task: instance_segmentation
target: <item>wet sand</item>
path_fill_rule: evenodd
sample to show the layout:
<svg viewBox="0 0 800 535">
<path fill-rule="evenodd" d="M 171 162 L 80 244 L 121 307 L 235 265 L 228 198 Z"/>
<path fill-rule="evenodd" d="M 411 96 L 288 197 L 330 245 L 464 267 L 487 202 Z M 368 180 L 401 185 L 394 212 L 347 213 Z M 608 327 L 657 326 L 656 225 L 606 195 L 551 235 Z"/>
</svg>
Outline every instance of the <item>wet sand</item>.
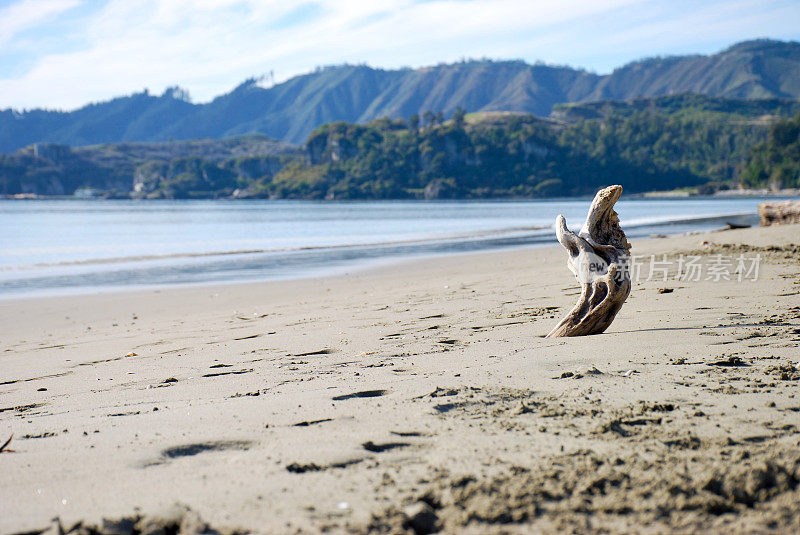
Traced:
<svg viewBox="0 0 800 535">
<path fill-rule="evenodd" d="M 667 261 L 669 280 L 640 280 L 611 328 L 603 335 L 570 339 L 542 338 L 573 305 L 579 289 L 565 266 L 565 253 L 556 247 L 424 259 L 333 277 L 285 282 L 184 288 L 0 301 L 0 444 L 14 434 L 0 458 L 0 533 L 45 530 L 57 516 L 66 530 L 80 521 L 100 529 L 105 519 L 143 518 L 155 526 L 184 521 L 185 532 L 199 531 L 203 520 L 216 530 L 271 533 L 318 532 L 415 532 L 527 533 L 533 530 L 648 532 L 709 530 L 713 532 L 800 531 L 800 396 L 800 227 L 795 225 L 636 241 L 632 253 Z M 716 257 L 760 257 L 758 280 L 705 280 Z M 700 256 L 706 270 L 701 280 L 673 280 L 681 257 Z M 133 532 L 133 523 L 115 523 L 120 532 Z"/>
</svg>

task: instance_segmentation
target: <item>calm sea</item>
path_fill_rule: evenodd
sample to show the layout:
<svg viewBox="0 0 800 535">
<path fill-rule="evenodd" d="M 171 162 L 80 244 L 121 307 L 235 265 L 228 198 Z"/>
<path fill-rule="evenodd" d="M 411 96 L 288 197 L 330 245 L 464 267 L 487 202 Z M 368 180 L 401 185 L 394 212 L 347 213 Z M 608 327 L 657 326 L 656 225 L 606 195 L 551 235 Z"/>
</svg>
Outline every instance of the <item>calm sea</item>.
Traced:
<svg viewBox="0 0 800 535">
<path fill-rule="evenodd" d="M 585 217 L 589 199 L 515 201 L 378 201 L 350 202 L 262 201 L 80 201 L 76 200 L 28 201 L 0 200 L 0 297 L 94 291 L 145 286 L 296 278 L 340 272 L 369 263 L 385 262 L 402 257 L 438 255 L 492 249 L 539 246 L 555 242 L 553 226 L 556 215 L 563 212 L 570 226 L 577 229 Z M 616 206 L 629 238 L 720 228 L 726 221 L 755 224 L 758 199 L 722 199 L 695 198 L 676 200 L 622 200 Z"/>
</svg>

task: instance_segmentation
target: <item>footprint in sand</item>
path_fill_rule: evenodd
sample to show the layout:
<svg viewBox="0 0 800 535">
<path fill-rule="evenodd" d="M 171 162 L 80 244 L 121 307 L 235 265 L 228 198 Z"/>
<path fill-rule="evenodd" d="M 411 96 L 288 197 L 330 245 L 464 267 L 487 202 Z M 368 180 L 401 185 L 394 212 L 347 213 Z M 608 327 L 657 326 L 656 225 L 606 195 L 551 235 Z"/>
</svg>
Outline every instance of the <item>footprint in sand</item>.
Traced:
<svg viewBox="0 0 800 535">
<path fill-rule="evenodd" d="M 219 451 L 234 450 L 247 451 L 253 443 L 252 441 L 242 440 L 232 440 L 228 441 L 213 441 L 193 443 L 175 446 L 162 450 L 160 457 L 152 461 L 144 463 L 143 467 L 145 468 L 153 466 L 162 465 L 172 460 L 184 457 L 194 456 L 202 453 Z"/>
</svg>

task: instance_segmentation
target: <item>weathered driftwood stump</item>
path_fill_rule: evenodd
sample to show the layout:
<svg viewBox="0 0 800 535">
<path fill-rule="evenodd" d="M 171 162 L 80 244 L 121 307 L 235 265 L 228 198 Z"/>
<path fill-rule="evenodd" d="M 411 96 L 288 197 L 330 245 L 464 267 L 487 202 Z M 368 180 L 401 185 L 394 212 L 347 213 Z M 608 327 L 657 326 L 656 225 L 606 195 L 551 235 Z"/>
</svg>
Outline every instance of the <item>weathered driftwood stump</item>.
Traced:
<svg viewBox="0 0 800 535">
<path fill-rule="evenodd" d="M 630 245 L 620 226 L 618 217 L 613 207 L 622 194 L 622 186 L 614 185 L 601 190 L 596 195 L 590 207 L 586 221 L 577 235 L 568 229 L 563 215 L 559 215 L 556 221 L 556 231 L 558 240 L 566 249 L 569 254 L 567 265 L 581 285 L 581 296 L 573 308 L 546 337 L 582 336 L 601 333 L 608 328 L 630 293 L 631 283 L 629 264 Z"/>
<path fill-rule="evenodd" d="M 760 226 L 765 226 L 800 223 L 800 200 L 790 201 L 776 202 L 768 201 L 759 204 L 758 209 L 760 217 Z"/>
</svg>

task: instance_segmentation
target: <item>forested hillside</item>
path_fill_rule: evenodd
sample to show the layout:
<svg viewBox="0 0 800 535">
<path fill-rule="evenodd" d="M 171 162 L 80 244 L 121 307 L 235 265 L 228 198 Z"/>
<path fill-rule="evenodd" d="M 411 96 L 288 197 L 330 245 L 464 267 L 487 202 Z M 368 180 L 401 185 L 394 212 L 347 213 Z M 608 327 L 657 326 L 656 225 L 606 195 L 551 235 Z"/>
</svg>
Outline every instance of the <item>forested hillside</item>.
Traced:
<svg viewBox="0 0 800 535">
<path fill-rule="evenodd" d="M 124 143 L 71 148 L 64 145 L 38 144 L 0 158 L 0 194 L 72 195 L 76 190 L 92 188 L 98 195 L 145 198 L 209 198 L 232 197 L 326 199 L 443 198 L 526 197 L 590 194 L 601 185 L 618 182 L 632 192 L 691 187 L 706 192 L 745 185 L 762 187 L 779 182 L 787 186 L 797 183 L 797 118 L 785 121 L 800 111 L 800 102 L 780 99 L 740 100 L 683 95 L 623 102 L 605 102 L 557 106 L 548 119 L 515 112 L 483 112 L 467 114 L 460 109 L 447 121 L 443 112 L 429 111 L 406 120 L 383 118 L 364 124 L 337 122 L 321 126 L 301 148 L 254 134 L 220 140 L 158 143 Z"/>
<path fill-rule="evenodd" d="M 800 112 L 792 118 L 776 122 L 771 128 L 767 141 L 756 145 L 753 150 L 743 174 L 742 180 L 744 184 L 753 187 L 769 187 L 774 189 L 787 188 L 800 188 Z"/>
<path fill-rule="evenodd" d="M 463 116 L 460 112 L 447 122 L 433 114 L 407 121 L 383 119 L 364 125 L 334 123 L 315 130 L 306 145 L 307 162 L 294 162 L 269 180 L 258 181 L 248 188 L 248 195 L 285 198 L 411 198 L 540 196 L 589 194 L 603 184 L 620 183 L 631 193 L 700 185 L 702 192 L 736 187 L 752 146 L 766 140 L 772 120 L 800 111 L 800 102 L 779 100 L 739 101 L 687 95 L 622 103 L 603 103 L 557 107 L 553 120 L 543 120 L 531 115 L 487 112 Z"/>
<path fill-rule="evenodd" d="M 201 140 L 161 143 L 122 143 L 71 148 L 65 145 L 51 144 L 36 144 L 9 155 L 0 155 L 0 194 L 71 195 L 80 190 L 91 190 L 98 195 L 108 197 L 132 197 L 211 198 L 232 195 L 237 187 L 247 185 L 257 179 L 265 179 L 282 169 L 286 162 L 303 157 L 298 147 L 257 135 L 250 135 L 220 140 Z"/>
</svg>

